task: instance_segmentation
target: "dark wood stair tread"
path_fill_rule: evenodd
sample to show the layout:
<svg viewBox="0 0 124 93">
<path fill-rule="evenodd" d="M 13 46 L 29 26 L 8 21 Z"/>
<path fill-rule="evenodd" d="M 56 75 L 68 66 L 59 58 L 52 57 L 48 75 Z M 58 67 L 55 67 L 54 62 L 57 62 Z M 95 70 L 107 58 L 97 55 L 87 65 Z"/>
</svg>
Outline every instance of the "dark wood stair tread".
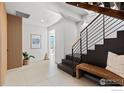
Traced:
<svg viewBox="0 0 124 93">
<path fill-rule="evenodd" d="M 60 69 L 69 74 L 73 76 L 73 68 L 61 63 L 57 65 L 59 69 Z"/>
<path fill-rule="evenodd" d="M 65 64 L 72 67 L 73 65 L 73 64 L 72 60 L 62 59 L 62 64 Z"/>
</svg>

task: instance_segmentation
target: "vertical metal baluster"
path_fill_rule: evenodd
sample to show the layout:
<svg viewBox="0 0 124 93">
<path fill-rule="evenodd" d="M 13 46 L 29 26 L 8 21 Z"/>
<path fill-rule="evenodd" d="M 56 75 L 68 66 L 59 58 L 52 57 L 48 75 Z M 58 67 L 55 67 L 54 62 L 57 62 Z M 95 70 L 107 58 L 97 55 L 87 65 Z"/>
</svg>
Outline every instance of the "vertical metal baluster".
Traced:
<svg viewBox="0 0 124 93">
<path fill-rule="evenodd" d="M 82 60 L 82 42 L 81 33 L 80 35 L 80 64 Z"/>
<path fill-rule="evenodd" d="M 105 35 L 105 15 L 103 15 L 103 41 L 104 43 Z"/>
<path fill-rule="evenodd" d="M 74 57 L 74 50 L 72 46 L 72 63 L 73 75 L 74 77 L 74 60 L 73 55 Z"/>
<path fill-rule="evenodd" d="M 88 49 L 88 28 L 86 28 L 86 52 Z"/>
</svg>

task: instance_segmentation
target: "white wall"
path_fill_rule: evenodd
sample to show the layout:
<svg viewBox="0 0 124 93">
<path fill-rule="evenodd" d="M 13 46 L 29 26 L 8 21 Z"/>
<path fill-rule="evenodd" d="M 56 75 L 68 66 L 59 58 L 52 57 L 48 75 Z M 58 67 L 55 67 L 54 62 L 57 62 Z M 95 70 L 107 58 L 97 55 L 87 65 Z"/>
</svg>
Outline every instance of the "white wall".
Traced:
<svg viewBox="0 0 124 93">
<path fill-rule="evenodd" d="M 59 62 L 60 64 L 62 57 L 63 59 L 66 54 L 71 54 L 72 50 L 72 46 L 75 42 L 77 39 L 77 27 L 76 23 L 67 19 L 63 19 L 65 18 L 62 19 L 56 24 L 50 27 L 49 26 L 49 30 L 55 29 L 55 60 L 58 64 Z"/>
<path fill-rule="evenodd" d="M 65 20 L 64 25 L 65 25 L 64 28 L 64 42 L 65 54 L 71 54 L 72 52 L 72 48 L 73 44 L 77 41 L 78 38 L 77 37 L 78 32 L 76 31 L 78 31 L 77 28 L 77 24 L 75 22 L 67 20 Z"/>
<path fill-rule="evenodd" d="M 39 61 L 43 59 L 45 54 L 47 51 L 47 29 L 37 25 L 34 25 L 23 22 L 23 52 L 26 51 L 32 55 L 35 56 L 35 59 L 31 59 L 31 61 Z M 41 35 L 41 49 L 31 49 L 30 42 L 30 35 L 32 34 L 36 34 Z"/>
</svg>

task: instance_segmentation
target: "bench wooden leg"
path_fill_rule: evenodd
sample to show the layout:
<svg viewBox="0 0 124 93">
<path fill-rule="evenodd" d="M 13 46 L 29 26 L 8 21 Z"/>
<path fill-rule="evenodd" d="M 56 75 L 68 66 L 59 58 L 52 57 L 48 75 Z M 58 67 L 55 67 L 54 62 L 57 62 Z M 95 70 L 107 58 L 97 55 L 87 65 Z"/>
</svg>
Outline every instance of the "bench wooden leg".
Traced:
<svg viewBox="0 0 124 93">
<path fill-rule="evenodd" d="M 81 73 L 80 69 L 76 69 L 76 78 L 78 78 L 79 79 L 81 75 L 80 71 Z"/>
</svg>

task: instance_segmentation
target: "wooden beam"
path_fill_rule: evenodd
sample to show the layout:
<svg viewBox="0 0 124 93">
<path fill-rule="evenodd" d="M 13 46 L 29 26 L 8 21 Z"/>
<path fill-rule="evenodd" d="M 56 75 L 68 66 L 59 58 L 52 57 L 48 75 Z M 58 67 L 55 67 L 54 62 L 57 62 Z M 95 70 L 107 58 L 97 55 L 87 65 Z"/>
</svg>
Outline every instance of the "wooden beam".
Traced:
<svg viewBox="0 0 124 93">
<path fill-rule="evenodd" d="M 82 8 L 93 11 L 99 13 L 103 14 L 117 18 L 122 19 L 124 20 L 124 12 L 120 10 L 116 10 L 108 8 L 102 7 L 97 6 L 88 4 L 87 3 L 73 2 L 68 2 L 66 3 L 77 7 L 78 7 Z"/>
</svg>

